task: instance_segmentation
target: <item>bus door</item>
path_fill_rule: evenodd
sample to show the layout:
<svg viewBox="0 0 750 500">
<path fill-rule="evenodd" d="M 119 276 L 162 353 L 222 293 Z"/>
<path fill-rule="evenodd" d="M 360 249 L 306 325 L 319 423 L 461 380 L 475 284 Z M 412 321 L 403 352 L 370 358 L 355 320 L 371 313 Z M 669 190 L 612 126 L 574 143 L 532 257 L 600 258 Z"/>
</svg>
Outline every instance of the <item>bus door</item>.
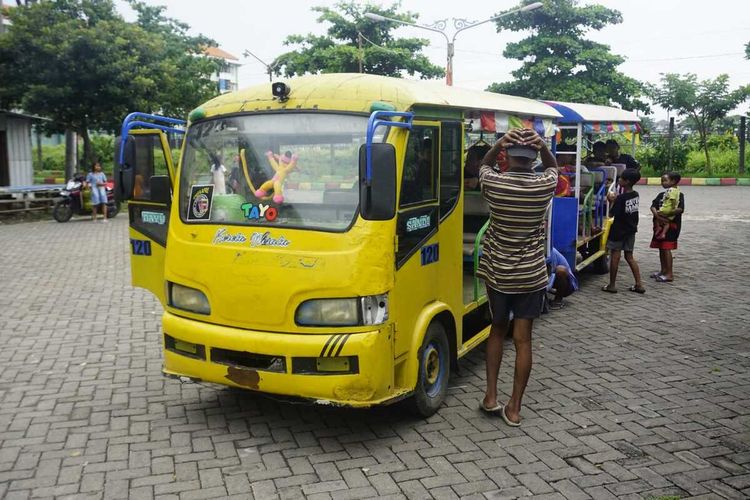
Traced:
<svg viewBox="0 0 750 500">
<path fill-rule="evenodd" d="M 171 191 L 174 184 L 174 167 L 169 144 L 165 133 L 158 129 L 131 130 L 125 145 L 125 164 L 117 166 L 116 179 L 119 184 L 117 194 L 129 200 L 128 205 L 132 285 L 150 290 L 165 305 L 166 294 L 164 276 L 165 257 L 171 200 Z M 196 195 L 196 204 L 200 201 Z"/>
<path fill-rule="evenodd" d="M 437 236 L 440 213 L 438 190 L 440 139 L 440 123 L 431 121 L 413 121 L 406 143 L 397 211 L 396 280 L 393 297 L 397 328 L 395 355 L 400 356 L 409 350 L 416 320 L 425 305 L 437 299 L 439 295 L 439 270 L 440 250 Z"/>
</svg>

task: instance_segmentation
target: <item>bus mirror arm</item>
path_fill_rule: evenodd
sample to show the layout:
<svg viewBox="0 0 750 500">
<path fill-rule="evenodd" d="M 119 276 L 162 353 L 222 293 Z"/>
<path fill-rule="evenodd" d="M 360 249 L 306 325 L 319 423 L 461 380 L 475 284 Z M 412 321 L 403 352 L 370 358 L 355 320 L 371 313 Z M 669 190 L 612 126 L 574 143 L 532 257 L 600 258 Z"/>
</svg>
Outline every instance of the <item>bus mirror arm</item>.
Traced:
<svg viewBox="0 0 750 500">
<path fill-rule="evenodd" d="M 368 120 L 366 136 L 366 167 L 364 179 L 367 186 L 371 185 L 372 179 L 372 148 L 375 131 L 378 127 L 383 126 L 402 128 L 411 130 L 414 113 L 410 112 L 381 111 L 373 111 Z M 405 119 L 400 122 L 387 120 L 382 118 L 395 118 L 397 117 Z"/>
</svg>

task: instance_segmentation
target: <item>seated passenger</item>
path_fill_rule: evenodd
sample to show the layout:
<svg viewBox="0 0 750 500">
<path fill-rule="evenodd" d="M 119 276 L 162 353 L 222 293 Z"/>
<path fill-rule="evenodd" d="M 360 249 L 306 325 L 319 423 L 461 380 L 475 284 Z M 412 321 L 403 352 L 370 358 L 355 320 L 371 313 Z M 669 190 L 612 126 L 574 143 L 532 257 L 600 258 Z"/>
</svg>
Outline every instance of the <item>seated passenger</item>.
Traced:
<svg viewBox="0 0 750 500">
<path fill-rule="evenodd" d="M 553 247 L 550 255 L 546 261 L 550 268 L 551 277 L 547 287 L 547 291 L 555 296 L 550 302 L 550 309 L 560 309 L 564 307 L 563 298 L 568 296 L 578 289 L 578 282 L 567 261 L 562 254 Z"/>
<path fill-rule="evenodd" d="M 584 165 L 589 168 L 593 168 L 610 164 L 609 158 L 607 156 L 607 148 L 605 143 L 601 141 L 598 141 L 593 144 L 592 153 L 584 159 L 583 164 Z"/>
<path fill-rule="evenodd" d="M 616 140 L 612 139 L 606 140 L 606 152 L 611 164 L 624 164 L 628 168 L 633 168 L 640 171 L 641 166 L 633 156 L 624 153 L 620 153 L 620 147 Z"/>
</svg>

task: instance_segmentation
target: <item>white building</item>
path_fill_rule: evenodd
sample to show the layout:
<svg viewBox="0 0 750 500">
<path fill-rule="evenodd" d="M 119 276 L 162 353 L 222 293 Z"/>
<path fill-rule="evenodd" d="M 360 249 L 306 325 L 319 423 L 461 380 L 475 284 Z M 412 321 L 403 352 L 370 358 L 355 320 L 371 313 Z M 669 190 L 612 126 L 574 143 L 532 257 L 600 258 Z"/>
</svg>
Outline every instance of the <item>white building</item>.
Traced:
<svg viewBox="0 0 750 500">
<path fill-rule="evenodd" d="M 220 70 L 210 78 L 217 83 L 219 92 L 224 93 L 238 90 L 238 71 L 240 66 L 239 59 L 235 56 L 217 47 L 208 47 L 203 51 L 206 55 L 220 60 L 222 64 Z"/>
</svg>

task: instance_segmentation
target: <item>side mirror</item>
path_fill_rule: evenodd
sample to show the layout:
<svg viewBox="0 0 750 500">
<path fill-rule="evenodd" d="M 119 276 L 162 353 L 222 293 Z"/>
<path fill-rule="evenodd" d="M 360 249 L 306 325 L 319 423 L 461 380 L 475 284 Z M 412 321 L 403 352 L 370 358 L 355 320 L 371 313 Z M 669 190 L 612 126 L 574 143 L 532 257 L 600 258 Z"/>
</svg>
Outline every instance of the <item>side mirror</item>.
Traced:
<svg viewBox="0 0 750 500">
<path fill-rule="evenodd" d="M 171 184 L 168 176 L 161 175 L 157 176 L 152 176 L 150 179 L 150 201 L 167 205 L 171 203 L 172 196 L 171 193 Z"/>
<path fill-rule="evenodd" d="M 363 144 L 360 148 L 359 155 L 360 204 L 360 213 L 363 219 L 376 221 L 392 219 L 395 215 L 396 207 L 396 160 L 395 149 L 393 144 L 379 143 L 370 144 L 372 165 L 370 182 L 368 186 L 366 175 L 367 171 L 366 152 L 367 146 Z"/>
<path fill-rule="evenodd" d="M 131 199 L 133 195 L 135 176 L 135 153 L 136 147 L 135 140 L 129 136 L 123 145 L 120 137 L 116 138 L 114 158 L 114 168 L 115 196 L 118 201 L 123 201 Z M 123 163 L 120 165 L 120 154 L 121 148 L 124 148 L 123 155 Z"/>
</svg>

